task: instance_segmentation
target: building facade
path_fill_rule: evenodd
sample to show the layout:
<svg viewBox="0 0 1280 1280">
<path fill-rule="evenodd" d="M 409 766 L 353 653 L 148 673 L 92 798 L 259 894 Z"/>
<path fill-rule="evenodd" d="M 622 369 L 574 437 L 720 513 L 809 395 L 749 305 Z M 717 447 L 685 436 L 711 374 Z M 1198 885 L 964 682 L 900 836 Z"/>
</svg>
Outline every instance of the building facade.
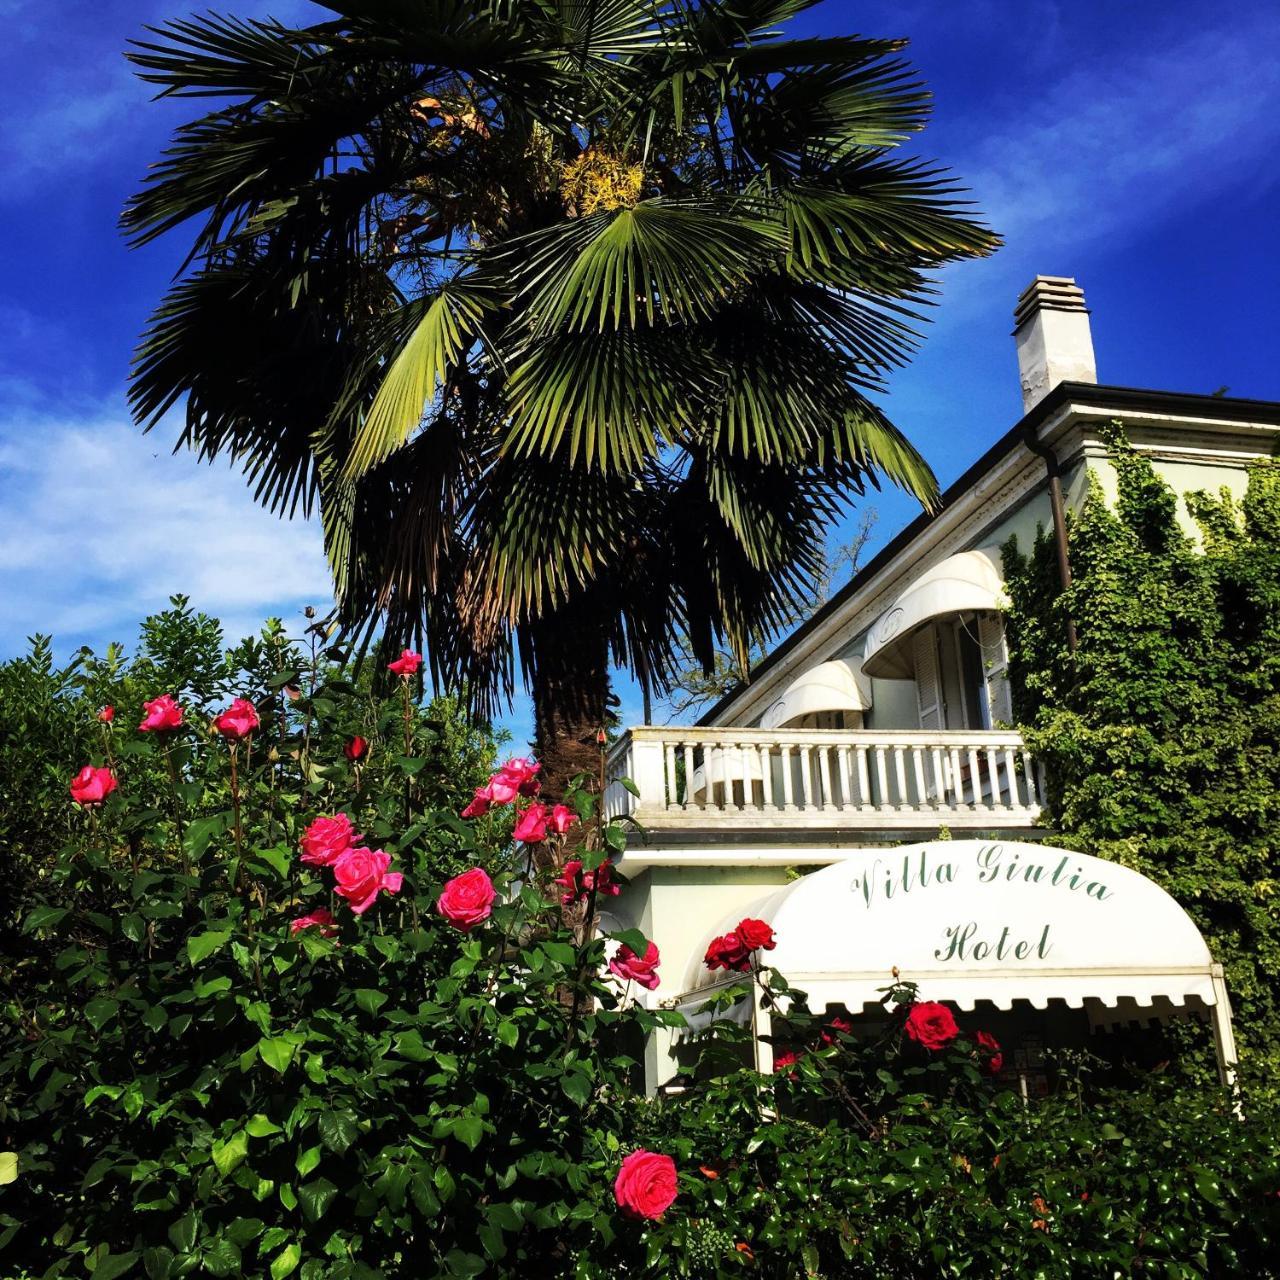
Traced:
<svg viewBox="0 0 1280 1280">
<path fill-rule="evenodd" d="M 1174 491 L 1243 494 L 1250 465 L 1275 454 L 1280 436 L 1280 404 L 1098 384 L 1085 297 L 1072 279 L 1040 276 L 1018 298 L 1014 333 L 1025 413 L 942 496 L 937 509 L 910 523 L 830 601 L 693 726 L 632 727 L 617 744 L 609 764 L 616 781 L 606 797 L 611 813 L 628 813 L 642 829 L 621 865 L 637 886 L 630 918 L 605 923 L 639 927 L 657 942 L 666 962 L 654 1002 L 678 1000 L 696 987 L 708 920 L 726 920 L 804 868 L 859 859 L 865 852 L 945 837 L 979 837 L 988 842 L 1053 840 L 1042 824 L 1045 778 L 1011 722 L 1002 548 L 1013 534 L 1025 549 L 1043 529 L 1058 541 L 1060 574 L 1067 578 L 1066 524 L 1092 487 L 1113 498 L 1116 486 L 1104 434 L 1114 421 Z M 654 1044 L 650 1078 L 659 1082 L 673 1071 L 669 1044 Z M 1195 535 L 1194 521 L 1180 503 L 1180 520 Z"/>
</svg>

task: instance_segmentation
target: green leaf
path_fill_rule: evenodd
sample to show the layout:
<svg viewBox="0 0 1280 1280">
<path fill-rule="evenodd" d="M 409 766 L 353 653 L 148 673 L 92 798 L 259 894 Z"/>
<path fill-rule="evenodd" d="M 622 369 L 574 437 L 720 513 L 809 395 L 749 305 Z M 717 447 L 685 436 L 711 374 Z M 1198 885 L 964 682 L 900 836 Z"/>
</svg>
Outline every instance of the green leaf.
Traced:
<svg viewBox="0 0 1280 1280">
<path fill-rule="evenodd" d="M 490 1265 L 482 1257 L 454 1248 L 449 1251 L 444 1260 L 449 1274 L 458 1277 L 473 1277 L 483 1275 Z"/>
<path fill-rule="evenodd" d="M 171 1250 L 163 1246 L 156 1246 L 144 1250 L 142 1257 L 143 1265 L 149 1280 L 167 1280 L 172 1273 L 175 1258 Z"/>
<path fill-rule="evenodd" d="M 119 1002 L 113 998 L 105 997 L 97 997 L 87 1003 L 84 1010 L 86 1019 L 98 1031 L 116 1016 L 119 1006 Z"/>
<path fill-rule="evenodd" d="M 540 948 L 549 958 L 562 967 L 569 968 L 575 966 L 577 955 L 573 947 L 566 943 L 553 940 L 546 940 L 540 944 Z"/>
<path fill-rule="evenodd" d="M 339 1191 L 334 1184 L 325 1178 L 320 1178 L 299 1188 L 297 1194 L 305 1217 L 313 1222 L 321 1218 Z"/>
<path fill-rule="evenodd" d="M 570 1070 L 561 1077 L 560 1084 L 563 1091 L 569 1098 L 580 1106 L 586 1105 L 591 1093 L 591 1080 L 585 1073 L 579 1070 Z"/>
<path fill-rule="evenodd" d="M 383 992 L 376 989 L 366 988 L 360 988 L 355 991 L 356 1003 L 359 1008 L 370 1015 L 376 1015 L 381 1008 L 385 1005 L 389 997 Z"/>
<path fill-rule="evenodd" d="M 298 1046 L 290 1039 L 282 1037 L 262 1038 L 258 1043 L 257 1048 L 260 1057 L 269 1067 L 281 1074 L 285 1072 L 292 1061 Z"/>
<path fill-rule="evenodd" d="M 48 906 L 38 906 L 30 911 L 25 918 L 23 925 L 24 932 L 30 932 L 38 928 L 50 927 L 59 923 L 69 914 L 69 908 L 63 908 Z"/>
<path fill-rule="evenodd" d="M 296 1157 L 295 1166 L 299 1175 L 304 1178 L 320 1164 L 322 1157 L 321 1148 L 318 1144 L 300 1152 Z"/>
<path fill-rule="evenodd" d="M 393 1044 L 393 1052 L 400 1056 L 414 1062 L 425 1062 L 431 1060 L 434 1056 L 422 1041 L 421 1034 L 415 1029 L 396 1035 Z"/>
<path fill-rule="evenodd" d="M 204 1252 L 202 1261 L 205 1269 L 217 1278 L 242 1275 L 240 1248 L 230 1240 L 224 1238 L 218 1240 Z"/>
<path fill-rule="evenodd" d="M 246 1124 L 246 1131 L 252 1137 L 259 1138 L 282 1132 L 282 1128 L 260 1113 L 251 1117 Z"/>
<path fill-rule="evenodd" d="M 649 941 L 639 929 L 628 929 L 609 935 L 614 939 L 631 950 L 636 956 L 644 957 Z"/>
<path fill-rule="evenodd" d="M 247 1158 L 248 1150 L 248 1134 L 243 1130 L 239 1130 L 224 1141 L 215 1143 L 212 1149 L 212 1159 L 220 1174 L 225 1178 Z"/>
<path fill-rule="evenodd" d="M 185 841 L 191 860 L 198 860 L 204 853 L 213 839 L 221 835 L 228 830 L 231 824 L 231 816 L 225 812 L 213 815 L 193 819 L 186 829 Z"/>
<path fill-rule="evenodd" d="M 296 1242 L 292 1242 L 283 1249 L 272 1261 L 270 1265 L 270 1274 L 271 1280 L 283 1280 L 297 1268 L 301 1260 L 301 1248 Z"/>
<path fill-rule="evenodd" d="M 192 1211 L 175 1221 L 169 1226 L 167 1234 L 170 1241 L 179 1253 L 188 1253 L 194 1245 L 197 1236 L 198 1224 L 196 1214 Z"/>
<path fill-rule="evenodd" d="M 206 932 L 189 938 L 187 942 L 187 950 L 189 962 L 192 966 L 198 964 L 225 945 L 232 935 L 230 930 L 221 930 Z"/>
<path fill-rule="evenodd" d="M 452 1130 L 455 1137 L 472 1151 L 477 1148 L 483 1136 L 484 1129 L 483 1120 L 472 1112 L 465 1112 L 452 1122 Z"/>
<path fill-rule="evenodd" d="M 19 1163 L 17 1153 L 12 1151 L 2 1151 L 0 1155 L 0 1186 L 12 1183 L 17 1179 Z"/>
<path fill-rule="evenodd" d="M 354 1117 L 344 1112 L 328 1111 L 321 1114 L 319 1121 L 319 1133 L 324 1145 L 337 1154 L 343 1154 L 352 1144 L 358 1135 L 358 1124 Z"/>
<path fill-rule="evenodd" d="M 102 1254 L 91 1270 L 95 1280 L 114 1280 L 129 1273 L 140 1260 L 141 1254 L 135 1250 L 125 1254 Z"/>
</svg>

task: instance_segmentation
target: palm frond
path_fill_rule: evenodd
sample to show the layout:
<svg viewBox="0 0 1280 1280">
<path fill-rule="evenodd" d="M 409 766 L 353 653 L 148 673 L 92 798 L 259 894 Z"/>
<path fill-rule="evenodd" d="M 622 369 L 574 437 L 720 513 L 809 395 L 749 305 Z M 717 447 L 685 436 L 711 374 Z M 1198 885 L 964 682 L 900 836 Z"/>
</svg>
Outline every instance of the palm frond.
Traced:
<svg viewBox="0 0 1280 1280">
<path fill-rule="evenodd" d="M 695 202 L 655 199 L 561 225 L 511 245 L 511 251 L 528 253 L 517 297 L 525 301 L 532 330 L 540 335 L 563 329 L 569 332 L 692 322 L 709 315 L 785 248 L 785 230 L 778 222 L 759 216 L 747 203 Z"/>
<path fill-rule="evenodd" d="M 485 315 L 501 306 L 500 295 L 475 275 L 463 275 L 442 286 L 436 294 L 411 301 L 394 323 L 409 335 L 386 369 L 379 388 L 353 441 L 343 472 L 344 478 L 353 481 L 383 461 L 403 445 L 420 422 L 429 402 L 448 384 L 452 374 L 482 332 Z"/>
</svg>

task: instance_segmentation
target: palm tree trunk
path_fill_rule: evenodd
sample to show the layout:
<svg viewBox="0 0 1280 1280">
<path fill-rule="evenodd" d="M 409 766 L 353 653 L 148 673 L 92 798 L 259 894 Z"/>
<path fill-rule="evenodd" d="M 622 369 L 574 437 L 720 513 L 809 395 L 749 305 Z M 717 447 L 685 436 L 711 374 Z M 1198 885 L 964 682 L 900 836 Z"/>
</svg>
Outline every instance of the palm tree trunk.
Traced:
<svg viewBox="0 0 1280 1280">
<path fill-rule="evenodd" d="M 558 611 L 530 627 L 535 723 L 535 749 L 542 766 L 543 795 L 552 802 L 562 799 L 572 779 L 584 773 L 590 782 L 598 773 L 599 749 L 598 734 L 604 730 L 610 685 L 608 639 L 603 621 L 589 609 L 579 606 Z"/>
</svg>

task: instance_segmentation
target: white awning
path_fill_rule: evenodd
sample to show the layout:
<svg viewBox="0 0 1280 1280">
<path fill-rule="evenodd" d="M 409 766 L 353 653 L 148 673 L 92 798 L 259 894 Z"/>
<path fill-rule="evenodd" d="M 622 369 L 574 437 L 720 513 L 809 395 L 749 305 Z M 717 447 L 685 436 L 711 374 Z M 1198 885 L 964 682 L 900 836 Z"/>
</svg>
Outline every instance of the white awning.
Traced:
<svg viewBox="0 0 1280 1280">
<path fill-rule="evenodd" d="M 868 675 L 885 678 L 911 678 L 912 670 L 908 641 L 920 627 L 937 618 L 964 612 L 1002 610 L 1007 604 L 998 550 L 987 549 L 962 552 L 947 558 L 919 577 L 871 627 L 865 646 L 861 669 Z"/>
<path fill-rule="evenodd" d="M 1124 866 L 1073 852 L 1027 843 L 962 840 L 853 851 L 846 858 L 776 890 L 722 920 L 690 959 L 681 1003 L 692 1012 L 726 976 L 703 964 L 706 943 L 747 916 L 766 920 L 776 932 L 777 947 L 762 957 L 808 995 L 813 1009 L 842 1004 L 853 1013 L 879 1001 L 896 965 L 901 978 L 919 984 L 921 998 L 951 1002 L 965 1010 L 984 1000 L 1006 1010 L 1019 1000 L 1043 1009 L 1051 999 L 1076 1007 L 1225 1006 L 1225 987 L 1204 940 L 1186 912 L 1158 885 Z"/>
<path fill-rule="evenodd" d="M 857 664 L 838 659 L 824 662 L 804 672 L 789 685 L 778 700 L 769 707 L 761 721 L 761 727 L 766 730 L 783 727 L 804 716 L 819 712 L 842 711 L 864 712 L 872 706 L 870 684 Z"/>
</svg>

